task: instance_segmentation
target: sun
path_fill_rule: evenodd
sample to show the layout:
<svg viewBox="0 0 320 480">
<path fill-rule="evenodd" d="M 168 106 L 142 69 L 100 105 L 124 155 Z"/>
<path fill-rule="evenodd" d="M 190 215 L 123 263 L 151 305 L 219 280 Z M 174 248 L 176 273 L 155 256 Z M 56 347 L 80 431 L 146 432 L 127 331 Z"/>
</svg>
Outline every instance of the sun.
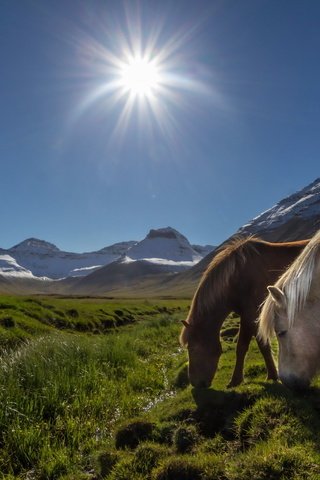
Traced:
<svg viewBox="0 0 320 480">
<path fill-rule="evenodd" d="M 120 70 L 120 83 L 123 89 L 130 94 L 137 96 L 148 97 L 156 91 L 160 83 L 160 75 L 156 63 L 142 57 L 136 56 L 133 57 L 123 64 Z"/>
<path fill-rule="evenodd" d="M 110 31 L 103 41 L 85 36 L 80 43 L 84 64 L 88 70 L 84 74 L 89 78 L 87 95 L 83 97 L 72 114 L 71 121 L 76 122 L 87 110 L 95 108 L 97 115 L 102 115 L 111 126 L 109 136 L 110 144 L 124 145 L 125 134 L 136 129 L 145 137 L 155 138 L 159 134 L 169 143 L 174 145 L 180 134 L 183 119 L 189 115 L 191 102 L 194 102 L 195 94 L 203 96 L 220 105 L 222 101 L 218 92 L 203 80 L 203 76 L 209 78 L 206 67 L 202 67 L 198 61 L 193 62 L 193 50 L 188 51 L 187 47 L 194 34 L 194 29 L 181 29 L 171 34 L 165 27 L 165 18 L 157 19 L 156 23 L 146 22 L 143 27 L 140 13 L 132 12 L 129 6 L 126 12 L 127 25 L 110 26 Z"/>
</svg>

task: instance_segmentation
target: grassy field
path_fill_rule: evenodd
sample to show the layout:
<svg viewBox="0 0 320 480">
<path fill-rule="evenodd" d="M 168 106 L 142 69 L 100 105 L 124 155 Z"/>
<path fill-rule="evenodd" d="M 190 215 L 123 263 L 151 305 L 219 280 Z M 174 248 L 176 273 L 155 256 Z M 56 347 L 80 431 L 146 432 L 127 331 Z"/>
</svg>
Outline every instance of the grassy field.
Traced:
<svg viewBox="0 0 320 480">
<path fill-rule="evenodd" d="M 225 389 L 233 369 L 235 344 L 234 329 L 238 319 L 231 318 L 225 322 L 222 334 L 224 351 L 213 387 L 207 390 L 195 390 L 188 385 L 186 371 L 186 352 L 179 347 L 178 340 L 181 319 L 185 318 L 190 301 L 156 300 L 69 299 L 49 297 L 0 297 L 0 344 L 1 352 L 0 375 L 0 474 L 2 479 L 127 480 L 226 480 L 320 479 L 320 398 L 317 383 L 309 392 L 299 396 L 290 392 L 281 385 L 264 382 L 265 370 L 256 346 L 252 344 L 246 365 L 246 381 L 243 386 L 230 390 Z"/>
</svg>

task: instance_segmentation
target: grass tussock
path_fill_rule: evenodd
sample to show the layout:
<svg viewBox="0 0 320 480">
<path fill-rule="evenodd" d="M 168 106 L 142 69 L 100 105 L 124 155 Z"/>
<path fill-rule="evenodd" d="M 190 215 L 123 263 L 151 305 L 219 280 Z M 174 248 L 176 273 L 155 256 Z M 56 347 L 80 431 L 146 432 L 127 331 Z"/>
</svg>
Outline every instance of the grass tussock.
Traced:
<svg viewBox="0 0 320 480">
<path fill-rule="evenodd" d="M 228 480 L 252 480 L 252 478 L 259 480 L 285 480 L 289 479 L 296 480 L 306 480 L 319 478 L 320 471 L 318 455 L 312 449 L 310 445 L 303 446 L 301 445 L 289 448 L 278 443 L 270 443 L 259 445 L 251 451 L 239 457 L 227 467 L 227 476 Z"/>
</svg>

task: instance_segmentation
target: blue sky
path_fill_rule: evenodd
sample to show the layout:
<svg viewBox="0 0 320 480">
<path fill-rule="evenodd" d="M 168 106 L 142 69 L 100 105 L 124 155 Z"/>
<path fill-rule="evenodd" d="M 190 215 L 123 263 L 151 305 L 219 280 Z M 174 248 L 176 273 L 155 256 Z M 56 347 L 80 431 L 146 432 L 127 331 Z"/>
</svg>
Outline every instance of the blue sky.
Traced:
<svg viewBox="0 0 320 480">
<path fill-rule="evenodd" d="M 219 244 L 243 224 L 289 194 L 305 186 L 319 176 L 320 42 L 320 2 L 316 0 L 193 0 L 173 0 L 130 2 L 99 0 L 2 0 L 0 6 L 0 108 L 1 216 L 0 247 L 8 248 L 30 236 L 47 240 L 68 251 L 92 251 L 122 240 L 141 240 L 151 228 L 172 226 L 188 237 L 193 244 Z M 125 65 L 128 49 L 133 56 L 139 43 L 141 56 L 148 52 L 149 60 L 160 59 L 162 88 L 154 88 L 151 101 L 139 96 L 130 101 L 131 111 L 127 116 L 129 92 L 119 94 L 119 88 L 114 86 L 118 62 Z"/>
</svg>

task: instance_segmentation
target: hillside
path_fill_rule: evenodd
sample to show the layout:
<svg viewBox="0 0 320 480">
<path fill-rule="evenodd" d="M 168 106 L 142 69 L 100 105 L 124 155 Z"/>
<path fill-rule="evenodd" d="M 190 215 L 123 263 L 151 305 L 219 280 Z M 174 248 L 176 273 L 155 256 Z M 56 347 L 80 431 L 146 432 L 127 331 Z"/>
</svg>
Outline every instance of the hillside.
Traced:
<svg viewBox="0 0 320 480">
<path fill-rule="evenodd" d="M 292 241 L 311 237 L 320 227 L 320 177 L 313 182 L 299 191 L 287 197 L 280 201 L 274 206 L 253 219 L 238 230 L 237 234 L 245 235 L 254 234 L 266 240 L 275 241 Z"/>
</svg>

